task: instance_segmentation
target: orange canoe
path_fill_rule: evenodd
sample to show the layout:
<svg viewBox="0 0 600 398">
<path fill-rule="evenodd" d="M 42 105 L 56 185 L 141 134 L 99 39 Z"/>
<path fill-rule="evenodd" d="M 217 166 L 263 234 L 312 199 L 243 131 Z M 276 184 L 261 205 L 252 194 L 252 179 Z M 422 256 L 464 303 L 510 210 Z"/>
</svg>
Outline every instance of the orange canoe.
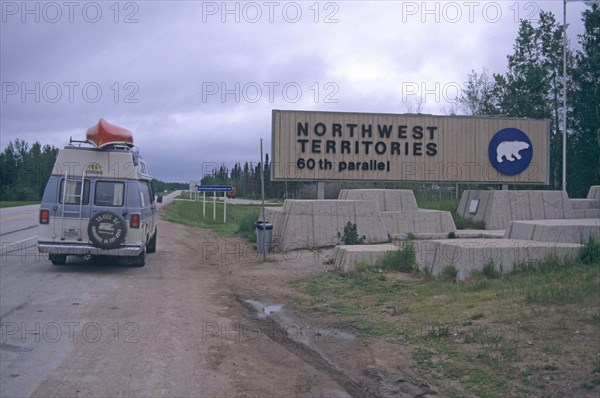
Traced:
<svg viewBox="0 0 600 398">
<path fill-rule="evenodd" d="M 109 123 L 102 118 L 100 118 L 99 123 L 89 128 L 86 133 L 86 139 L 99 148 L 114 144 L 124 144 L 133 145 L 133 137 L 131 132 L 126 129 Z"/>
</svg>

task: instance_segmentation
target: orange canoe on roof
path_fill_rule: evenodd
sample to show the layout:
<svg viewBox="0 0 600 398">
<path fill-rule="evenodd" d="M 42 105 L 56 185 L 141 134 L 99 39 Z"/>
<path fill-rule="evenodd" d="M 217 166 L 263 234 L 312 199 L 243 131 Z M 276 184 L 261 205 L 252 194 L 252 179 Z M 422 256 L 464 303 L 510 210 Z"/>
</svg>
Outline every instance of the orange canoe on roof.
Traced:
<svg viewBox="0 0 600 398">
<path fill-rule="evenodd" d="M 124 144 L 133 145 L 133 137 L 130 131 L 124 128 L 112 124 L 101 118 L 100 118 L 99 122 L 95 125 L 89 128 L 86 133 L 86 139 L 95 145 L 96 147 L 101 148 L 108 145 L 117 144 Z"/>
</svg>

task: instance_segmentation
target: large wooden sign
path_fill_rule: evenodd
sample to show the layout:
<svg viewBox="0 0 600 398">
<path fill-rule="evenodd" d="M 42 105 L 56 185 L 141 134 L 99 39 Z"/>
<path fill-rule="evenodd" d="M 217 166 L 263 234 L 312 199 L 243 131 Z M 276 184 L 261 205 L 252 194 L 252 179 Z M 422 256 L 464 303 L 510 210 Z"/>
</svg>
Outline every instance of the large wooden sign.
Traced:
<svg viewBox="0 0 600 398">
<path fill-rule="evenodd" d="M 549 124 L 548 120 L 459 116 L 444 116 L 405 114 L 378 114 L 273 110 L 271 180 L 323 180 L 416 181 L 549 184 Z"/>
</svg>

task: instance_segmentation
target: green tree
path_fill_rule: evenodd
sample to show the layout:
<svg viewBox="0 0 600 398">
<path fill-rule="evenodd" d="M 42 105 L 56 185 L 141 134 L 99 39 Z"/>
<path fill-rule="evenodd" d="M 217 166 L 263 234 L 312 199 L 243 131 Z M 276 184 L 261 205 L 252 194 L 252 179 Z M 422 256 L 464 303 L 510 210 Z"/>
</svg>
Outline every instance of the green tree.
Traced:
<svg viewBox="0 0 600 398">
<path fill-rule="evenodd" d="M 559 188 L 562 177 L 562 114 L 563 90 L 562 73 L 563 63 L 562 58 L 563 26 L 557 23 L 552 13 L 541 11 L 538 25 L 534 27 L 529 20 L 521 20 L 518 36 L 514 46 L 514 53 L 508 56 L 508 73 L 504 76 L 496 76 L 495 82 L 499 96 L 499 104 L 500 112 L 506 116 L 550 119 L 551 130 L 550 151 L 550 185 L 555 188 Z M 567 53 L 568 60 L 572 60 L 572 55 Z"/>
<path fill-rule="evenodd" d="M 497 104 L 498 96 L 494 80 L 494 76 L 490 77 L 486 68 L 485 67 L 479 75 L 474 69 L 469 75 L 465 87 L 458 100 L 459 108 L 465 114 L 477 116 L 487 116 L 498 115 L 500 111 Z"/>
<path fill-rule="evenodd" d="M 21 139 L 17 139 L 10 142 L 0 155 L 0 198 L 3 200 L 40 200 L 47 181 L 51 173 L 58 150 L 57 148 L 46 145 L 43 148 L 40 143 L 36 142 L 30 147 L 28 143 Z"/>
<path fill-rule="evenodd" d="M 485 69 L 478 75 L 474 70 L 468 76 L 468 80 L 459 101 L 462 112 L 475 115 L 499 115 L 514 117 L 549 119 L 551 127 L 550 150 L 550 185 L 555 188 L 559 188 L 562 178 L 562 114 L 563 92 L 562 72 L 563 64 L 562 60 L 563 26 L 557 23 L 552 13 L 541 11 L 539 21 L 535 26 L 528 20 L 521 20 L 517 37 L 513 46 L 513 53 L 507 56 L 508 70 L 506 74 L 493 74 L 493 80 L 489 78 Z M 573 63 L 573 55 L 567 52 L 568 65 Z"/>
<path fill-rule="evenodd" d="M 570 132 L 568 141 L 567 182 L 567 187 L 569 194 L 575 197 L 585 197 L 590 185 L 600 185 L 600 7 L 596 4 L 583 12 L 584 33 L 578 36 L 581 49 L 576 53 L 575 66 L 572 71 L 572 83 L 570 99 L 572 110 L 568 119 Z"/>
</svg>

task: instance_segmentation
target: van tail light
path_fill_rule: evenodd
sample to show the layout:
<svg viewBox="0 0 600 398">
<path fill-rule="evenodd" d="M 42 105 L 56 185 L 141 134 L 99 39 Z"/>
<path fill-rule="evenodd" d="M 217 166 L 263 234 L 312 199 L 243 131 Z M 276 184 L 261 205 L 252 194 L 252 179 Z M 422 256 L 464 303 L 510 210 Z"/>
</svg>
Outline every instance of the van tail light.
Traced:
<svg viewBox="0 0 600 398">
<path fill-rule="evenodd" d="M 139 228 L 140 226 L 140 215 L 138 214 L 131 214 L 130 223 L 130 227 L 133 228 Z"/>
<path fill-rule="evenodd" d="M 49 211 L 48 209 L 42 209 L 40 210 L 39 219 L 39 223 L 42 224 L 49 224 L 49 220 L 50 216 Z"/>
</svg>

